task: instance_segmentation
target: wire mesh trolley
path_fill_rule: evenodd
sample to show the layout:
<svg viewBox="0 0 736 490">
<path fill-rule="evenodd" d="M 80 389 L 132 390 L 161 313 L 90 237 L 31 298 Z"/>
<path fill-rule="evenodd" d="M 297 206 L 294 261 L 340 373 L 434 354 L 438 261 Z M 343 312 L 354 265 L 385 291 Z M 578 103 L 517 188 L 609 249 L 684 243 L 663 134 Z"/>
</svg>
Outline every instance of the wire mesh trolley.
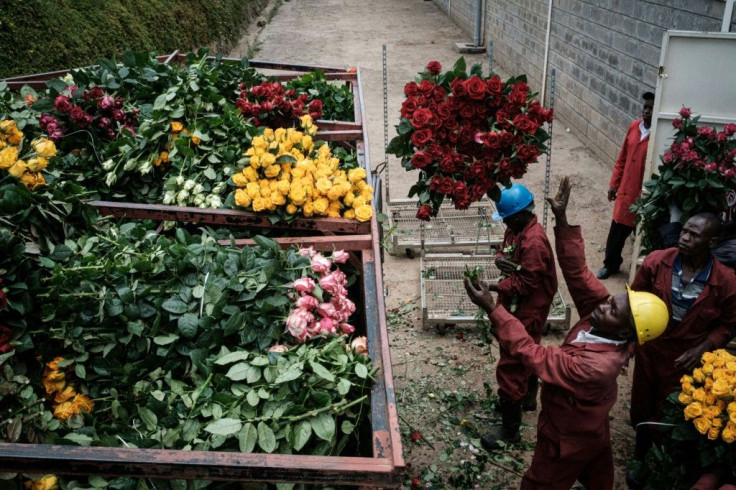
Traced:
<svg viewBox="0 0 736 490">
<path fill-rule="evenodd" d="M 471 302 L 463 286 L 464 270 L 479 267 L 479 278 L 490 283 L 498 283 L 502 272 L 495 266 L 495 255 L 482 255 L 454 253 L 425 254 L 421 259 L 420 276 L 422 320 L 424 328 L 434 326 L 441 331 L 453 325 L 475 324 L 482 311 Z M 547 329 L 552 328 L 566 330 L 570 327 L 571 309 L 557 290 L 547 320 Z"/>
</svg>

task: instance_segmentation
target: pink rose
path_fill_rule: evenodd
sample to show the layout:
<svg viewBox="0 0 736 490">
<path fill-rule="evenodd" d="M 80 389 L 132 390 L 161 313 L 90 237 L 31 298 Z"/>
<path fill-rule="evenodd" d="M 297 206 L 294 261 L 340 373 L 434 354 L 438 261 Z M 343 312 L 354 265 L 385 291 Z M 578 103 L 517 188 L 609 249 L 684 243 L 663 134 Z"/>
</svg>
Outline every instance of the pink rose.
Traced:
<svg viewBox="0 0 736 490">
<path fill-rule="evenodd" d="M 75 121 L 78 121 L 83 118 L 85 114 L 84 110 L 80 107 L 79 106 L 75 106 L 70 109 L 69 114 L 70 118 Z"/>
<path fill-rule="evenodd" d="M 677 118 L 673 120 L 672 124 L 675 129 L 680 129 L 682 126 L 682 120 L 678 118 Z"/>
<path fill-rule="evenodd" d="M 325 317 L 318 322 L 319 330 L 323 335 L 332 334 L 337 334 L 337 329 L 338 323 L 331 318 Z"/>
<path fill-rule="evenodd" d="M 729 137 L 736 133 L 736 124 L 732 123 L 729 123 L 724 126 L 724 133 Z"/>
<path fill-rule="evenodd" d="M 97 123 L 97 127 L 101 129 L 107 129 L 110 125 L 112 121 L 108 118 L 106 117 L 102 117 L 98 119 Z"/>
<path fill-rule="evenodd" d="M 730 168 L 723 172 L 723 175 L 728 178 L 732 178 L 736 173 L 736 172 L 734 169 Z"/>
<path fill-rule="evenodd" d="M 294 283 L 294 289 L 299 292 L 304 293 L 312 293 L 316 284 L 313 279 L 307 277 L 298 279 Z"/>
<path fill-rule="evenodd" d="M 104 94 L 104 90 L 100 87 L 96 86 L 91 88 L 89 92 L 90 96 L 94 99 L 98 99 L 102 97 Z"/>
<path fill-rule="evenodd" d="M 331 261 L 320 254 L 316 253 L 312 257 L 311 266 L 314 271 L 320 274 L 328 274 L 332 266 Z"/>
<path fill-rule="evenodd" d="M 297 301 L 297 307 L 306 310 L 310 310 L 315 309 L 319 305 L 319 301 L 316 297 L 309 295 L 305 295 L 300 297 Z"/>
<path fill-rule="evenodd" d="M 344 334 L 350 335 L 354 333 L 355 331 L 355 327 L 347 323 L 343 323 L 339 326 Z"/>
<path fill-rule="evenodd" d="M 321 316 L 326 317 L 334 318 L 337 313 L 335 306 L 331 303 L 319 303 L 317 307 L 317 311 Z"/>
<path fill-rule="evenodd" d="M 351 348 L 358 354 L 368 355 L 367 340 L 366 336 L 362 336 L 354 339 L 351 343 Z"/>
<path fill-rule="evenodd" d="M 324 290 L 332 294 L 337 294 L 343 286 L 343 283 L 337 275 L 333 273 L 323 276 L 319 281 L 320 287 Z"/>
<path fill-rule="evenodd" d="M 316 253 L 313 247 L 309 246 L 311 247 L 306 248 L 302 248 L 298 251 L 301 256 L 307 256 L 311 257 Z"/>
<path fill-rule="evenodd" d="M 705 165 L 704 170 L 707 172 L 712 172 L 716 170 L 717 168 L 717 167 L 716 163 L 712 162 Z"/>
<path fill-rule="evenodd" d="M 690 117 L 691 116 L 691 112 L 690 108 L 683 107 L 679 112 L 680 116 L 684 119 L 686 119 Z"/>
<path fill-rule="evenodd" d="M 112 112 L 112 116 L 115 121 L 121 121 L 125 119 L 125 113 L 120 109 L 114 109 Z"/>
<path fill-rule="evenodd" d="M 304 341 L 306 337 L 306 331 L 308 327 L 314 320 L 314 316 L 305 310 L 299 309 L 295 309 L 286 320 L 287 330 L 292 336 L 301 341 Z"/>
<path fill-rule="evenodd" d="M 268 352 L 281 353 L 287 352 L 289 349 L 288 347 L 284 345 L 277 344 L 272 346 L 268 349 Z"/>
<path fill-rule="evenodd" d="M 115 105 L 115 99 L 113 99 L 113 97 L 105 95 L 98 102 L 98 107 L 103 110 L 107 110 L 112 109 Z"/>
<path fill-rule="evenodd" d="M 336 250 L 338 251 L 334 251 L 332 255 L 332 259 L 335 263 L 339 264 L 343 264 L 347 262 L 349 258 L 349 253 L 348 253 L 343 250 Z"/>
</svg>

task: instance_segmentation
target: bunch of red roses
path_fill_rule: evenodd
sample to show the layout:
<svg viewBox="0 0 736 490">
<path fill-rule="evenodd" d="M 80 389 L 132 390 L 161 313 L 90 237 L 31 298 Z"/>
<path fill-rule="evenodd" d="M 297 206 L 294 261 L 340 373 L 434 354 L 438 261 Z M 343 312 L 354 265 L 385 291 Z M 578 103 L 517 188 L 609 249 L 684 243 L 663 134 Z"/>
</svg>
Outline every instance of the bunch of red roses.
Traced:
<svg viewBox="0 0 736 490">
<path fill-rule="evenodd" d="M 699 116 L 693 116 L 690 108 L 684 107 L 679 112 L 680 117 L 673 120 L 675 130 L 674 139 L 669 148 L 661 157 L 661 163 L 658 169 L 659 174 L 643 183 L 649 192 L 634 204 L 643 233 L 642 246 L 645 252 L 663 247 L 657 230 L 660 225 L 669 222 L 670 216 L 669 206 L 674 205 L 682 211 L 682 223 L 697 212 L 706 211 L 722 212 L 727 208 L 726 197 L 728 191 L 736 188 L 736 124 L 728 123 L 719 131 L 712 127 L 698 125 Z"/>
<path fill-rule="evenodd" d="M 113 97 L 109 95 L 100 87 L 93 87 L 78 94 L 77 86 L 70 86 L 68 94 L 60 94 L 54 100 L 54 108 L 56 115 L 46 113 L 41 116 L 39 122 L 52 141 L 57 141 L 66 134 L 77 129 L 92 128 L 99 135 L 110 140 L 115 140 L 119 135 L 121 130 L 125 130 L 134 136 L 138 123 L 137 116 L 140 112 L 137 108 L 133 108 L 128 111 L 124 110 L 124 99 L 120 97 Z"/>
<path fill-rule="evenodd" d="M 398 135 L 390 142 L 387 152 L 401 158 L 404 169 L 420 171 L 417 183 L 411 188 L 409 196 L 418 195 L 420 206 L 416 217 L 425 221 L 436 214 L 445 196 L 452 200 L 456 209 L 466 209 L 485 195 L 498 199 L 500 192 L 499 185 L 509 186 L 512 178 L 521 178 L 526 172 L 527 166 L 547 151 L 546 142 L 550 135 L 541 127 L 552 120 L 552 110 L 543 108 L 533 97 L 523 75 L 503 82 L 497 75 L 483 76 L 479 64 L 471 67 L 470 76 L 466 72 L 465 62 L 462 57 L 450 72 L 441 73 L 442 68 L 439 62 L 431 61 L 415 81 L 409 82 L 403 90 L 407 98 L 401 106 L 401 121 L 397 127 Z"/>
<path fill-rule="evenodd" d="M 308 113 L 314 120 L 322 118 L 322 101 L 318 99 L 308 102 L 309 96 L 292 89 L 286 90 L 280 82 L 265 82 L 249 88 L 242 84 L 238 87 L 241 89 L 240 97 L 235 101 L 235 105 L 246 119 L 250 118 L 252 123 L 256 126 L 264 126 L 272 128 L 286 128 L 298 126 L 300 117 Z"/>
</svg>

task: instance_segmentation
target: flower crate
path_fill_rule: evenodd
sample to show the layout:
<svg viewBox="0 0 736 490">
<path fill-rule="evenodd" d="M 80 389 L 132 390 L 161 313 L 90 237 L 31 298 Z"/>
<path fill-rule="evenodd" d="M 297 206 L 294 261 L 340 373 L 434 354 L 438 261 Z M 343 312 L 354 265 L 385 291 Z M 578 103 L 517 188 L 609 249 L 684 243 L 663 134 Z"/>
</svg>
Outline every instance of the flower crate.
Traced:
<svg viewBox="0 0 736 490">
<path fill-rule="evenodd" d="M 361 298 L 356 298 L 362 305 L 362 321 L 367 336 L 369 353 L 373 363 L 378 369 L 371 393 L 371 411 L 370 415 L 371 453 L 357 456 L 321 456 L 151 449 L 139 449 L 0 443 L 0 465 L 4 472 L 20 472 L 30 474 L 121 476 L 140 478 L 190 479 L 220 481 L 298 482 L 316 484 L 359 485 L 369 487 L 396 488 L 400 486 L 404 466 L 398 420 L 394 396 L 384 305 L 377 224 L 374 219 L 369 234 L 334 237 L 295 237 L 276 239 L 284 248 L 296 243 L 304 246 L 312 246 L 317 249 L 330 250 L 339 247 L 349 251 L 359 266 Z M 242 246 L 250 245 L 248 241 L 242 240 L 238 244 Z"/>
</svg>

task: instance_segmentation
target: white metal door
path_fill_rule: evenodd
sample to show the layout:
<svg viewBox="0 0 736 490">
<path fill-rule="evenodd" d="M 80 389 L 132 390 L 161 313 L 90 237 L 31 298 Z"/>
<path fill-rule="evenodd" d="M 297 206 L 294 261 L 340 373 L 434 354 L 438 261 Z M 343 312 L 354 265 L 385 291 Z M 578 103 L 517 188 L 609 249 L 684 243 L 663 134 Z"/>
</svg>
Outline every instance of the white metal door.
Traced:
<svg viewBox="0 0 736 490">
<path fill-rule="evenodd" d="M 674 135 L 672 123 L 683 106 L 688 107 L 696 114 L 701 115 L 700 122 L 718 128 L 729 122 L 736 122 L 736 33 L 718 32 L 667 31 L 663 37 L 651 132 L 645 169 L 645 180 L 656 172 L 661 156 L 670 145 Z M 629 279 L 633 280 L 640 248 L 640 239 L 637 233 Z"/>
</svg>

